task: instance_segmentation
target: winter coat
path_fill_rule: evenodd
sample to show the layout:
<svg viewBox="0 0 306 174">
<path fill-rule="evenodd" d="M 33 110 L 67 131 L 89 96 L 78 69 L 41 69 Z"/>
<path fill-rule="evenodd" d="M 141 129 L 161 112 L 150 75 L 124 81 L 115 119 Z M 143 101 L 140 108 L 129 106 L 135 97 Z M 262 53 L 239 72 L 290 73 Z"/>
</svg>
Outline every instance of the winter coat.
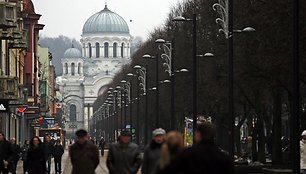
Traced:
<svg viewBox="0 0 306 174">
<path fill-rule="evenodd" d="M 4 139 L 3 141 L 0 141 L 0 169 L 3 168 L 3 160 L 9 161 L 9 159 L 12 153 L 11 151 L 10 144 L 7 140 Z"/>
<path fill-rule="evenodd" d="M 73 167 L 72 172 L 72 174 L 94 174 L 95 172 L 96 167 L 99 165 L 99 151 L 97 146 L 90 141 L 87 141 L 86 143 L 82 145 L 77 142 L 73 144 L 70 148 L 69 155 L 70 153 L 71 162 Z"/>
<path fill-rule="evenodd" d="M 118 142 L 116 143 L 115 143 L 110 146 L 107 158 L 107 165 L 110 174 L 136 174 L 141 164 L 141 161 L 140 152 L 138 147 L 139 146 L 133 143 L 125 144 Z"/>
<path fill-rule="evenodd" d="M 44 142 L 42 145 L 44 151 L 45 157 L 45 159 L 47 159 L 51 156 L 54 154 L 52 154 L 53 152 L 53 144 L 50 142 Z"/>
<path fill-rule="evenodd" d="M 100 139 L 99 146 L 102 150 L 105 148 L 105 144 L 106 144 L 103 138 L 101 141 Z"/>
<path fill-rule="evenodd" d="M 300 149 L 301 159 L 300 161 L 301 169 L 306 169 L 306 140 L 301 140 L 300 143 Z"/>
<path fill-rule="evenodd" d="M 171 161 L 169 165 L 168 165 L 161 171 L 157 174 L 215 174 L 234 174 L 233 164 L 230 159 L 230 157 L 213 143 L 208 141 L 204 141 L 197 144 L 181 152 Z"/>
<path fill-rule="evenodd" d="M 64 153 L 64 149 L 62 145 L 60 144 L 55 144 L 53 148 L 53 153 L 52 153 L 55 159 L 60 159 Z"/>
<path fill-rule="evenodd" d="M 156 170 L 157 167 L 160 159 L 161 151 L 161 144 L 156 143 L 153 139 L 152 142 L 145 148 L 143 160 L 142 167 L 142 174 L 155 174 Z"/>
<path fill-rule="evenodd" d="M 21 153 L 20 147 L 16 144 L 10 144 L 11 148 L 11 151 L 12 153 L 10 157 L 10 161 L 14 162 L 12 161 L 18 161 L 20 158 L 20 151 Z"/>
<path fill-rule="evenodd" d="M 29 174 L 45 174 L 46 170 L 46 161 L 44 152 L 43 148 L 39 145 L 39 146 L 35 148 L 31 147 L 28 151 L 27 158 L 28 170 L 27 170 Z"/>
</svg>

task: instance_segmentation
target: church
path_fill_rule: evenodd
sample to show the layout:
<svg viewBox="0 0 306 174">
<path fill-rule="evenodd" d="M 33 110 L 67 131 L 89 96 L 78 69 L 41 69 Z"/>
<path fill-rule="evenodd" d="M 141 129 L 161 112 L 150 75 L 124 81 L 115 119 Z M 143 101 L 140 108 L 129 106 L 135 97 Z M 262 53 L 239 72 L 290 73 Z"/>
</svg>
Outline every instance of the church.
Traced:
<svg viewBox="0 0 306 174">
<path fill-rule="evenodd" d="M 131 62 L 130 49 L 131 36 L 129 32 L 129 28 L 126 21 L 118 14 L 108 9 L 106 4 L 104 9 L 88 18 L 83 27 L 81 38 L 82 50 L 79 50 L 73 46 L 65 51 L 64 56 L 61 60 L 63 71 L 63 75 L 57 78 L 57 82 L 59 86 L 59 90 L 61 95 L 59 98 L 62 103 L 61 113 L 64 123 L 67 137 L 73 137 L 75 131 L 82 128 L 88 130 L 89 130 L 89 122 L 93 114 L 93 109 L 92 105 L 99 95 L 102 95 L 104 91 L 108 89 L 108 84 L 112 81 L 116 73 L 118 73 L 125 64 L 129 64 Z"/>
</svg>

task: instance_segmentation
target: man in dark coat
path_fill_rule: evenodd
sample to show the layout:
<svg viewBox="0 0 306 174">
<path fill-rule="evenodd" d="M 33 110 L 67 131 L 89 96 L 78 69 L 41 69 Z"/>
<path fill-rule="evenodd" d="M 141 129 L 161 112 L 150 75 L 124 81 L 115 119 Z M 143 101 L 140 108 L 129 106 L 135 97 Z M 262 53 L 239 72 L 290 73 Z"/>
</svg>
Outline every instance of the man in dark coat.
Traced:
<svg viewBox="0 0 306 174">
<path fill-rule="evenodd" d="M 19 145 L 16 144 L 16 142 L 15 138 L 11 138 L 10 141 L 11 151 L 12 153 L 10 157 L 10 164 L 9 162 L 10 166 L 10 170 L 12 174 L 16 174 L 17 164 L 20 158 L 21 149 L 20 149 Z"/>
<path fill-rule="evenodd" d="M 141 160 L 140 153 L 139 149 L 137 145 L 131 142 L 131 134 L 129 131 L 123 130 L 125 131 L 122 131 L 118 142 L 113 144 L 110 146 L 108 155 L 107 160 L 107 165 L 110 174 L 136 174 L 138 171 L 141 164 Z"/>
<path fill-rule="evenodd" d="M 104 156 L 105 143 L 106 145 L 104 138 L 102 137 L 99 143 L 99 146 L 101 150 L 101 156 Z"/>
<path fill-rule="evenodd" d="M 50 174 L 51 166 L 51 160 L 53 149 L 53 145 L 51 141 L 51 139 L 49 135 L 47 135 L 44 137 L 44 141 L 42 145 L 44 152 L 47 165 L 47 173 Z"/>
<path fill-rule="evenodd" d="M 11 155 L 11 151 L 10 144 L 5 138 L 5 137 L 4 133 L 0 131 L 0 174 L 2 171 L 2 174 L 8 174 L 8 165 L 9 159 Z"/>
<path fill-rule="evenodd" d="M 221 150 L 214 142 L 214 138 L 216 130 L 215 131 L 215 126 L 210 123 L 203 123 L 198 126 L 195 132 L 194 138 L 197 143 L 193 146 L 185 150 L 179 154 L 176 158 L 171 161 L 169 165 L 164 168 L 165 169 L 158 174 L 201 174 L 233 174 L 234 172 L 233 167 L 233 163 L 230 159 L 229 155 Z"/>
<path fill-rule="evenodd" d="M 99 151 L 97 146 L 90 141 L 89 142 L 89 137 L 87 131 L 82 129 L 76 132 L 77 140 L 70 148 L 69 153 L 71 161 L 73 167 L 72 172 L 72 174 L 94 174 L 96 168 L 99 164 Z"/>
<path fill-rule="evenodd" d="M 64 149 L 62 145 L 60 144 L 60 140 L 56 140 L 53 150 L 54 161 L 55 165 L 55 172 L 56 174 L 58 173 L 60 174 L 62 172 L 61 169 L 61 164 L 62 156 L 64 153 Z"/>
<path fill-rule="evenodd" d="M 164 129 L 158 128 L 160 129 L 155 129 L 153 132 L 153 139 L 149 145 L 145 148 L 142 166 L 142 174 L 155 174 L 156 170 L 157 167 L 160 159 L 161 147 L 164 142 L 165 138 L 165 133 L 166 133 Z"/>
</svg>

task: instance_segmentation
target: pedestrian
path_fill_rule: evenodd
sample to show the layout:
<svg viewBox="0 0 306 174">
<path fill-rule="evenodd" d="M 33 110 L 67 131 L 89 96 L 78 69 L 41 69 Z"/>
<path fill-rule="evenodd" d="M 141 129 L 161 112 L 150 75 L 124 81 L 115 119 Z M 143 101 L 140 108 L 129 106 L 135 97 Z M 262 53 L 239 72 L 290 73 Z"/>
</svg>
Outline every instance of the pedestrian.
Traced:
<svg viewBox="0 0 306 174">
<path fill-rule="evenodd" d="M 306 131 L 305 129 L 302 133 L 302 138 L 300 142 L 300 160 L 301 174 L 306 174 Z"/>
<path fill-rule="evenodd" d="M 53 149 L 53 145 L 51 141 L 51 139 L 49 135 L 47 135 L 44 137 L 44 141 L 42 146 L 44 151 L 47 167 L 47 174 L 50 174 L 51 166 L 51 161 Z"/>
<path fill-rule="evenodd" d="M 61 174 L 62 171 L 61 168 L 62 155 L 64 154 L 64 148 L 61 144 L 59 139 L 55 141 L 55 144 L 53 148 L 53 154 L 55 166 L 55 174 L 59 173 L 60 174 Z"/>
<path fill-rule="evenodd" d="M 104 156 L 105 144 L 106 144 L 104 139 L 103 136 L 99 142 L 99 146 L 101 150 L 101 156 L 103 157 Z"/>
<path fill-rule="evenodd" d="M 46 165 L 46 161 L 43 147 L 42 146 L 42 141 L 36 136 L 34 136 L 30 141 L 30 148 L 28 149 L 27 158 L 27 163 L 28 169 L 27 167 L 28 174 L 44 174 L 47 172 Z"/>
<path fill-rule="evenodd" d="M 141 160 L 140 153 L 139 149 L 137 145 L 131 142 L 131 133 L 126 130 L 122 130 L 119 139 L 119 141 L 111 145 L 110 145 L 108 154 L 107 159 L 107 166 L 110 174 L 136 174 L 138 171 L 141 164 Z"/>
<path fill-rule="evenodd" d="M 8 174 L 8 169 L 9 159 L 11 155 L 11 151 L 10 144 L 5 138 L 5 137 L 4 133 L 0 131 L 0 173 L 4 174 Z"/>
<path fill-rule="evenodd" d="M 189 148 L 184 150 L 180 153 L 173 159 L 171 161 L 159 174 L 201 174 L 205 173 L 206 174 L 233 174 L 234 172 L 233 167 L 233 163 L 230 159 L 229 155 L 219 148 L 214 142 L 214 138 L 216 133 L 216 129 L 214 125 L 210 123 L 206 122 L 199 125 L 195 131 L 194 138 L 195 142 L 196 142 L 193 146 Z"/>
<path fill-rule="evenodd" d="M 10 171 L 12 174 L 16 174 L 17 164 L 20 158 L 20 155 L 21 151 L 20 146 L 16 144 L 16 140 L 15 138 L 11 138 L 10 141 L 10 145 L 11 151 L 12 153 L 10 157 L 9 164 Z"/>
<path fill-rule="evenodd" d="M 145 148 L 144 153 L 143 161 L 142 166 L 142 174 L 155 174 L 157 168 L 159 163 L 161 151 L 162 144 L 164 143 L 165 139 L 165 130 L 161 128 L 160 128 L 153 130 L 153 138 L 150 144 Z"/>
<path fill-rule="evenodd" d="M 183 137 L 181 133 L 177 131 L 172 131 L 168 133 L 167 133 L 165 142 L 162 146 L 161 151 L 161 155 L 159 163 L 157 168 L 157 172 L 164 169 L 170 162 L 171 161 L 184 149 L 184 144 Z"/>
<path fill-rule="evenodd" d="M 99 151 L 97 146 L 90 141 L 89 140 L 88 132 L 85 130 L 81 129 L 76 132 L 77 140 L 70 148 L 69 152 L 72 165 L 73 169 L 72 170 L 72 174 L 94 174 L 96 168 L 99 164 Z"/>
<path fill-rule="evenodd" d="M 21 159 L 23 162 L 23 173 L 26 174 L 28 166 L 27 161 L 27 155 L 29 148 L 29 141 L 27 140 L 25 140 L 24 144 L 21 149 Z"/>
</svg>

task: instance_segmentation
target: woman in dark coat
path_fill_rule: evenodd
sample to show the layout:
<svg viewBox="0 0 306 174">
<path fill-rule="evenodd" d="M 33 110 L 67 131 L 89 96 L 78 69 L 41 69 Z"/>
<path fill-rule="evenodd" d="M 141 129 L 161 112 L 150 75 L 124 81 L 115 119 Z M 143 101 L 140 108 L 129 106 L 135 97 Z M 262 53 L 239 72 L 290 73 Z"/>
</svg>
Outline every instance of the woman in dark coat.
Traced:
<svg viewBox="0 0 306 174">
<path fill-rule="evenodd" d="M 40 141 L 39 137 L 35 136 L 30 141 L 30 147 L 28 151 L 27 157 L 28 169 L 28 174 L 45 174 L 46 172 L 46 162 L 45 158 L 44 151 L 41 144 L 42 144 L 41 139 Z"/>
</svg>

